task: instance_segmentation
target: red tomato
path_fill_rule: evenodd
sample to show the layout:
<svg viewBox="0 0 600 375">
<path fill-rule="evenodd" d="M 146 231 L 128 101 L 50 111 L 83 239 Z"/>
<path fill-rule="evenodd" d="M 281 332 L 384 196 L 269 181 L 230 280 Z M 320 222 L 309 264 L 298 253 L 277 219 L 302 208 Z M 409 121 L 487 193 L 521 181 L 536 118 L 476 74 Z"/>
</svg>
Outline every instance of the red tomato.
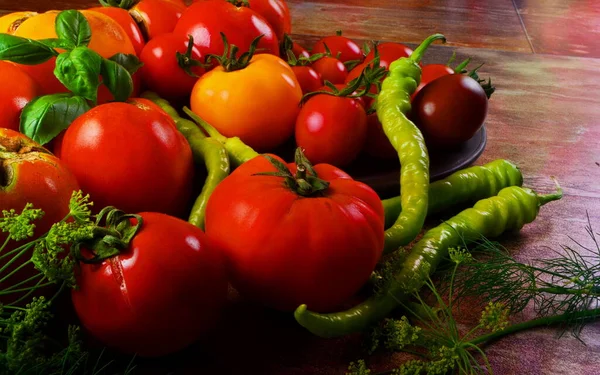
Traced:
<svg viewBox="0 0 600 375">
<path fill-rule="evenodd" d="M 318 73 L 312 68 L 308 66 L 293 66 L 292 69 L 300 85 L 303 94 L 319 90 L 323 85 L 323 81 L 319 73 Z"/>
<path fill-rule="evenodd" d="M 128 212 L 153 211 L 176 215 L 182 215 L 186 213 L 190 197 L 193 174 L 193 161 L 190 147 L 185 138 L 178 132 L 172 119 L 151 102 L 145 99 L 131 99 L 129 103 L 115 102 L 97 106 L 76 119 L 66 130 L 60 149 L 61 159 L 76 176 L 84 192 L 89 193 L 98 210 L 106 206 L 114 206 Z"/>
<path fill-rule="evenodd" d="M 303 47 L 297 43 L 295 42 L 293 42 L 292 51 L 296 57 L 296 58 L 300 58 L 302 56 L 306 58 L 308 58 L 310 57 L 310 53 Z"/>
<path fill-rule="evenodd" d="M 185 5 L 181 4 L 181 2 L 160 0 L 141 0 L 128 11 L 144 31 L 148 41 L 162 34 L 171 33 L 174 29 L 179 19 L 186 9 Z"/>
<path fill-rule="evenodd" d="M 38 84 L 28 74 L 23 71 L 15 64 L 5 61 L 0 61 L 0 95 L 0 128 L 6 128 L 19 131 L 21 110 L 33 99 L 41 94 Z"/>
<path fill-rule="evenodd" d="M 302 107 L 296 121 L 295 136 L 297 145 L 303 149 L 307 158 L 315 163 L 326 163 L 341 167 L 348 165 L 357 157 L 364 144 L 367 131 L 367 117 L 363 105 L 355 99 L 335 96 L 326 94 L 317 94 L 307 100 Z"/>
<path fill-rule="evenodd" d="M 289 34 L 291 31 L 291 17 L 289 9 L 285 1 L 283 0 L 249 0 L 249 7 L 265 18 L 274 30 L 278 40 L 282 40 L 284 34 Z"/>
<path fill-rule="evenodd" d="M 487 114 L 488 106 L 488 100 L 484 90 L 478 82 L 469 76 L 458 74 L 452 74 L 437 79 L 425 86 L 413 100 L 411 116 L 416 125 L 420 128 L 427 143 L 433 146 L 444 148 L 455 147 L 473 137 L 483 124 Z"/>
<path fill-rule="evenodd" d="M 292 311 L 305 302 L 312 311 L 331 311 L 352 296 L 368 279 L 383 251 L 383 208 L 378 196 L 369 186 L 351 179 L 348 175 L 331 165 L 321 164 L 313 166 L 319 178 L 331 183 L 327 189 L 313 196 L 301 196 L 286 186 L 281 177 L 254 175 L 260 172 L 275 172 L 276 168 L 261 155 L 240 166 L 217 186 L 208 203 L 206 214 L 206 233 L 227 255 L 231 265 L 233 286 L 244 296 L 283 311 Z M 295 167 L 292 163 L 290 172 L 295 173 Z"/>
<path fill-rule="evenodd" d="M 199 338 L 214 326 L 226 302 L 228 283 L 223 256 L 208 240 L 205 234 L 198 228 L 180 219 L 159 213 L 145 212 L 140 214 L 144 223 L 126 248 L 118 255 L 99 264 L 82 264 L 79 272 L 76 276 L 79 289 L 71 291 L 73 304 L 82 324 L 92 336 L 106 345 L 126 353 L 135 353 L 144 357 L 161 356 L 181 350 Z"/>
<path fill-rule="evenodd" d="M 429 64 L 422 67 L 421 79 L 419 84 L 417 88 L 411 97 L 412 101 L 418 93 L 423 87 L 436 79 L 450 74 L 454 74 L 454 70 L 447 65 L 439 64 Z"/>
<path fill-rule="evenodd" d="M 365 143 L 363 149 L 367 155 L 382 159 L 394 159 L 398 158 L 398 154 L 390 142 L 384 131 L 376 113 L 368 114 L 367 121 L 367 131 Z"/>
<path fill-rule="evenodd" d="M 189 99 L 190 94 L 194 85 L 198 78 L 189 75 L 179 63 L 177 57 L 177 52 L 185 54 L 189 43 L 189 39 L 173 33 L 163 34 L 149 41 L 140 56 L 140 60 L 144 64 L 140 70 L 143 81 L 147 88 L 155 92 L 160 96 L 171 101 L 181 101 L 185 99 Z M 198 76 L 204 74 L 204 70 L 201 66 L 190 67 L 191 71 Z M 200 60 L 201 56 L 197 49 L 194 47 L 191 54 L 193 59 Z"/>
<path fill-rule="evenodd" d="M 356 60 L 363 61 L 364 56 L 360 46 L 347 37 L 335 35 L 337 36 L 327 36 L 318 41 L 313 47 L 312 52 L 313 54 L 320 53 L 326 53 L 325 44 L 330 51 L 332 57 L 335 57 L 344 63 L 348 61 L 352 61 Z"/>
<path fill-rule="evenodd" d="M 400 43 L 388 42 L 378 44 L 377 48 L 380 58 L 380 66 L 384 67 L 389 70 L 389 65 L 394 61 L 402 57 L 407 57 L 411 55 L 413 51 L 408 47 Z M 365 62 L 369 62 L 373 60 L 375 56 L 373 49 L 365 58 Z"/>
<path fill-rule="evenodd" d="M 145 44 L 145 39 L 139 27 L 126 9 L 115 7 L 96 7 L 88 9 L 90 10 L 105 14 L 113 19 L 120 24 L 128 36 L 134 48 L 136 55 L 139 56 Z"/>
<path fill-rule="evenodd" d="M 27 203 L 32 203 L 34 208 L 42 209 L 45 213 L 42 218 L 33 222 L 36 226 L 34 230 L 34 238 L 39 237 L 48 231 L 53 223 L 60 221 L 69 213 L 69 202 L 73 191 L 79 190 L 79 186 L 74 176 L 61 161 L 44 148 L 24 135 L 13 130 L 0 128 L 0 211 L 14 209 L 17 213 L 21 212 Z M 19 282 L 26 280 L 37 273 L 31 263 L 0 284 L 2 290 Z M 1 278 L 7 275 L 24 261 L 32 255 L 31 250 L 1 274 Z M 0 296 L 0 303 L 9 303 L 21 297 L 19 293 Z M 23 243 L 10 242 L 3 250 L 3 254 L 17 247 Z M 5 233 L 0 232 L 0 244 L 4 244 L 7 237 Z M 0 268 L 6 264 L 7 259 L 3 257 L 0 261 Z M 25 287 L 35 285 L 37 280 L 32 283 L 23 285 Z"/>
<path fill-rule="evenodd" d="M 229 44 L 235 44 L 239 49 L 238 56 L 245 52 L 247 52 L 253 40 L 258 36 L 263 35 L 258 44 L 257 53 L 269 53 L 279 56 L 279 43 L 274 31 L 264 17 L 248 7 L 238 7 L 224 0 L 207 0 L 197 2 L 189 6 L 176 25 L 174 33 L 185 36 L 191 35 L 194 39 L 194 44 L 203 56 L 210 54 L 222 55 L 224 50 L 221 32 L 225 34 Z"/>
<path fill-rule="evenodd" d="M 335 84 L 344 83 L 345 80 L 348 74 L 348 72 L 344 64 L 339 60 L 335 58 L 325 56 L 312 63 L 312 68 L 319 73 L 324 81 L 328 81 Z"/>
</svg>

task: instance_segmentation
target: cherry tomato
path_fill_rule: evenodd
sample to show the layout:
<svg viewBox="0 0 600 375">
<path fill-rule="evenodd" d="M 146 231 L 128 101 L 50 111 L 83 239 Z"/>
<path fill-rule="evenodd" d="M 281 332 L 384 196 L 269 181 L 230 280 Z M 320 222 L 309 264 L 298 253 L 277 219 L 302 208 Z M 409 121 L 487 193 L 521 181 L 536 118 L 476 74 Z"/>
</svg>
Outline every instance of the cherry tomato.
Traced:
<svg viewBox="0 0 600 375">
<path fill-rule="evenodd" d="M 328 36 L 321 39 L 313 46 L 312 52 L 313 54 L 320 53 L 326 53 L 325 45 L 330 51 L 332 57 L 335 57 L 343 63 L 356 60 L 363 62 L 364 56 L 360 46 L 350 39 L 343 36 L 336 35 L 334 36 Z"/>
<path fill-rule="evenodd" d="M 158 213 L 144 212 L 139 214 L 143 220 L 141 227 L 125 249 L 116 256 L 105 260 L 99 264 L 82 264 L 76 276 L 78 289 L 74 289 L 71 294 L 73 305 L 82 324 L 91 335 L 102 343 L 125 353 L 148 357 L 161 356 L 181 350 L 199 338 L 214 326 L 226 302 L 228 283 L 223 256 L 211 243 L 205 234 L 198 228 L 180 219 Z"/>
<path fill-rule="evenodd" d="M 98 210 L 106 206 L 114 206 L 128 212 L 153 211 L 176 215 L 186 215 L 190 198 L 193 175 L 193 161 L 190 147 L 186 140 L 176 128 L 173 120 L 148 99 L 130 99 L 129 103 L 115 102 L 99 105 L 77 118 L 66 130 L 60 148 L 61 159 L 77 178 L 83 191 L 90 194 L 91 199 Z"/>
<path fill-rule="evenodd" d="M 271 150 L 280 145 L 292 136 L 302 94 L 302 90 L 292 70 L 284 60 L 271 54 L 260 54 L 252 57 L 248 66 L 242 69 L 228 72 L 219 66 L 199 78 L 194 87 L 190 99 L 191 109 L 227 137 L 237 137 L 260 152 Z"/>
<path fill-rule="evenodd" d="M 295 42 L 293 42 L 292 51 L 296 57 L 297 58 L 303 57 L 308 58 L 310 57 L 310 53 L 303 47 L 299 44 Z"/>
<path fill-rule="evenodd" d="M 351 98 L 339 97 L 327 94 L 318 94 L 306 100 L 296 120 L 295 137 L 297 145 L 303 149 L 307 158 L 315 163 L 326 163 L 341 167 L 348 165 L 357 157 L 364 144 L 367 131 L 367 116 L 364 108 L 359 101 Z"/>
<path fill-rule="evenodd" d="M 367 118 L 367 131 L 366 138 L 363 150 L 367 155 L 382 159 L 394 159 L 398 158 L 397 152 L 391 144 L 388 138 L 383 130 L 381 122 L 380 122 L 376 113 L 370 113 Z"/>
<path fill-rule="evenodd" d="M 318 73 L 312 68 L 308 66 L 293 66 L 292 69 L 300 85 L 303 94 L 319 90 L 323 85 L 323 81 L 320 74 Z"/>
<path fill-rule="evenodd" d="M 399 43 L 389 42 L 385 42 L 378 45 L 377 48 L 380 58 L 380 66 L 384 67 L 389 70 L 389 65 L 394 61 L 402 57 L 407 57 L 411 55 L 413 51 L 408 47 L 403 44 Z M 369 62 L 373 60 L 375 56 L 374 54 L 374 50 L 371 50 L 365 58 L 365 62 Z"/>
<path fill-rule="evenodd" d="M 113 19 L 124 29 L 130 40 L 137 56 L 139 56 L 145 44 L 145 40 L 142 32 L 134 20 L 126 9 L 115 7 L 95 7 L 88 9 L 90 10 L 105 14 Z"/>
<path fill-rule="evenodd" d="M 411 99 L 415 100 L 414 99 L 418 93 L 423 87 L 436 79 L 450 74 L 454 74 L 454 70 L 447 65 L 439 64 L 429 64 L 422 67 L 421 79 L 419 84 L 417 88 L 413 94 L 412 93 Z"/>
<path fill-rule="evenodd" d="M 484 90 L 478 82 L 469 76 L 458 74 L 444 76 L 435 80 L 424 87 L 415 98 L 412 106 L 411 117 L 415 123 L 421 130 L 428 144 L 439 147 L 449 148 L 457 146 L 473 137 L 483 124 L 487 114 L 488 106 L 488 100 Z"/>
<path fill-rule="evenodd" d="M 257 46 L 257 53 L 279 54 L 279 42 L 275 33 L 264 17 L 248 7 L 238 7 L 226 0 L 207 0 L 196 2 L 189 6 L 180 19 L 175 28 L 174 33 L 187 37 L 191 34 L 195 45 L 203 56 L 209 54 L 222 55 L 224 51 L 224 45 L 220 33 L 224 33 L 229 43 L 235 45 L 239 48 L 238 56 L 248 51 L 253 39 L 263 34 Z"/>
<path fill-rule="evenodd" d="M 69 202 L 73 191 L 79 190 L 79 186 L 75 177 L 60 160 L 43 147 L 19 132 L 9 129 L 0 128 L 0 211 L 14 209 L 17 213 L 21 212 L 27 203 L 33 204 L 33 208 L 44 210 L 44 217 L 35 221 L 34 239 L 46 233 L 54 223 L 63 219 L 69 212 Z M 4 290 L 37 274 L 33 264 L 29 264 L 0 284 L 0 289 Z M 31 250 L 2 272 L 2 277 L 8 275 L 32 255 Z M 23 295 L 17 292 L 0 297 L 0 303 L 9 304 Z M 3 250 L 4 255 L 26 242 L 16 242 L 12 241 Z M 4 244 L 7 238 L 6 234 L 0 231 L 0 244 Z M 6 265 L 8 258 L 0 258 L 0 268 Z M 22 286 L 27 287 L 35 285 L 39 279 Z M 19 89 L 18 85 L 12 89 Z"/>
<path fill-rule="evenodd" d="M 0 61 L 0 122 L 0 128 L 6 128 L 19 131 L 20 119 L 21 112 L 25 105 L 42 93 L 36 81 L 15 64 L 5 61 Z"/>
<path fill-rule="evenodd" d="M 189 39 L 173 33 L 167 33 L 154 38 L 147 43 L 140 56 L 140 60 L 144 64 L 140 70 L 140 73 L 144 83 L 148 89 L 155 92 L 160 96 L 170 101 L 183 101 L 189 97 L 193 87 L 198 78 L 187 73 L 177 59 L 177 51 L 185 56 L 189 43 Z M 189 69 L 195 75 L 200 76 L 204 73 L 204 69 L 200 66 L 190 66 Z M 191 58 L 198 60 L 202 59 L 200 54 L 195 46 L 191 52 Z"/>
<path fill-rule="evenodd" d="M 328 81 L 335 84 L 344 82 L 348 74 L 348 72 L 344 64 L 339 60 L 335 58 L 325 56 L 312 63 L 312 68 L 319 73 L 324 81 Z"/>
<path fill-rule="evenodd" d="M 314 168 L 319 178 L 331 183 L 327 189 L 313 196 L 301 196 L 286 185 L 281 177 L 254 175 L 261 172 L 273 172 L 277 169 L 263 156 L 258 156 L 237 168 L 217 186 L 208 203 L 206 214 L 206 234 L 226 253 L 231 265 L 233 286 L 246 297 L 282 311 L 292 311 L 302 304 L 307 304 L 310 309 L 323 312 L 335 309 L 353 295 L 368 279 L 381 255 L 383 244 L 383 207 L 377 194 L 368 186 L 355 180 L 339 169 L 327 164 L 316 164 Z M 289 164 L 290 172 L 296 173 L 295 164 Z M 282 162 L 277 156 L 271 155 Z"/>
<path fill-rule="evenodd" d="M 173 31 L 179 19 L 186 9 L 185 5 L 181 4 L 181 2 L 160 0 L 141 0 L 130 9 L 129 12 L 143 30 L 146 36 L 148 41 L 162 34 L 174 32 Z"/>
</svg>

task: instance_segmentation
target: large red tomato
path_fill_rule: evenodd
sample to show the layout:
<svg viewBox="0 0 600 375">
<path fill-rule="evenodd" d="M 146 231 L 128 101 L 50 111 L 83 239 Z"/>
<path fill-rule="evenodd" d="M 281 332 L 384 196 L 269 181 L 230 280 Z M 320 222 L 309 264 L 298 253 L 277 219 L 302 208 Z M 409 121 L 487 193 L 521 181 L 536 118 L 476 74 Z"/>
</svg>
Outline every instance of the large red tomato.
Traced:
<svg viewBox="0 0 600 375">
<path fill-rule="evenodd" d="M 263 156 L 259 156 L 240 166 L 217 186 L 208 203 L 206 214 L 206 232 L 228 256 L 232 271 L 232 283 L 241 294 L 274 308 L 290 312 L 305 302 L 310 309 L 323 312 L 333 310 L 353 295 L 367 281 L 382 253 L 384 237 L 383 207 L 376 192 L 368 186 L 352 179 L 344 172 L 328 164 L 318 164 L 313 167 L 319 178 L 330 184 L 312 193 L 306 187 L 307 177 L 299 173 L 292 180 L 303 179 L 302 188 L 292 185 L 288 179 L 270 175 L 255 175 L 259 173 L 279 171 Z M 296 173 L 296 165 L 289 164 L 290 172 Z M 271 155 L 282 163 L 282 159 Z"/>
<path fill-rule="evenodd" d="M 73 305 L 83 325 L 92 336 L 108 346 L 126 353 L 135 353 L 144 357 L 165 355 L 182 349 L 198 339 L 214 326 L 226 301 L 228 282 L 223 255 L 214 248 L 200 229 L 180 219 L 158 213 L 140 213 L 143 224 L 125 249 L 117 255 L 98 264 L 81 264 L 80 272 L 76 275 L 78 288 L 72 291 Z M 84 248 L 83 257 L 90 255 Z"/>
<path fill-rule="evenodd" d="M 6 128 L 18 131 L 20 122 L 20 114 L 25 105 L 40 94 L 40 89 L 36 82 L 26 73 L 20 69 L 17 65 L 10 62 L 0 61 L 0 128 Z"/>
<path fill-rule="evenodd" d="M 128 212 L 154 211 L 177 215 L 185 215 L 190 198 L 193 175 L 193 163 L 191 149 L 185 138 L 178 131 L 172 119 L 151 102 L 145 99 L 132 99 L 129 103 L 115 102 L 97 106 L 76 119 L 67 129 L 62 140 L 60 148 L 61 159 L 76 176 L 84 192 L 89 193 L 96 209 L 100 209 L 106 206 L 114 206 Z"/>
<path fill-rule="evenodd" d="M 24 135 L 13 130 L 0 128 L 0 211 L 14 209 L 17 213 L 21 212 L 27 203 L 31 203 L 34 208 L 38 208 L 44 211 L 44 216 L 35 222 L 34 238 L 44 234 L 49 230 L 53 223 L 60 221 L 69 213 L 69 202 L 73 191 L 79 190 L 79 186 L 73 174 L 66 168 L 64 164 L 47 150 Z M 30 264 L 0 284 L 0 289 L 4 289 L 9 286 L 25 280 L 36 274 L 34 266 Z M 4 276 L 31 257 L 31 252 L 28 252 L 9 268 L 1 273 L 0 278 Z M 5 303 L 11 302 L 22 295 L 17 293 L 2 296 L 0 302 Z M 2 252 L 6 253 L 22 243 L 11 242 Z M 0 232 L 0 248 L 7 238 L 5 233 Z M 8 259 L 4 258 L 0 261 L 0 267 L 4 266 Z M 31 284 L 24 285 L 23 287 L 34 285 L 37 280 Z"/>
<path fill-rule="evenodd" d="M 224 51 L 224 45 L 220 33 L 224 33 L 229 43 L 236 45 L 239 49 L 238 56 L 247 51 L 255 38 L 262 35 L 257 47 L 257 53 L 269 53 L 279 55 L 279 41 L 273 29 L 264 17 L 248 7 L 238 7 L 226 0 L 208 0 L 197 2 L 188 7 L 179 20 L 175 28 L 174 33 L 185 37 L 192 36 L 196 47 L 203 56 L 209 54 L 222 55 Z"/>
</svg>

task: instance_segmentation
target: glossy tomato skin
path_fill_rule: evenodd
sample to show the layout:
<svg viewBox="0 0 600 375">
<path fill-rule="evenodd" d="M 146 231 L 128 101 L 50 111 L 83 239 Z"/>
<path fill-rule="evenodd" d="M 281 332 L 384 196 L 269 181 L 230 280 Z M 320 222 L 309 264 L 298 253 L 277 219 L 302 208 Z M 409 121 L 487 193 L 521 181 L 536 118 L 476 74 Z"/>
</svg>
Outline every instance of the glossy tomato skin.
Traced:
<svg viewBox="0 0 600 375">
<path fill-rule="evenodd" d="M 291 17 L 289 9 L 285 1 L 283 0 L 249 0 L 249 7 L 265 18 L 274 31 L 279 41 L 281 41 L 284 35 L 291 33 Z"/>
<path fill-rule="evenodd" d="M 76 276 L 79 289 L 71 291 L 72 302 L 82 324 L 93 337 L 108 346 L 129 354 L 135 353 L 143 357 L 161 356 L 181 350 L 198 339 L 215 325 L 226 302 L 228 281 L 224 258 L 201 230 L 183 220 L 159 213 L 144 212 L 140 214 L 143 220 L 142 226 L 127 248 L 117 256 L 95 265 L 83 264 Z"/>
<path fill-rule="evenodd" d="M 293 134 L 295 121 L 300 109 L 299 105 L 302 95 L 302 90 L 292 70 L 287 63 L 277 56 L 266 54 L 260 54 L 254 56 L 246 68 L 229 72 L 224 71 L 222 67 L 218 67 L 204 74 L 195 84 L 190 99 L 191 109 L 227 137 L 236 136 L 259 152 L 269 151 L 282 144 Z"/>
<path fill-rule="evenodd" d="M 26 104 L 41 94 L 41 90 L 37 83 L 28 74 L 23 71 L 15 64 L 5 61 L 0 61 L 0 99 L 0 128 L 6 128 L 19 131 L 20 119 L 20 115 Z"/>
<path fill-rule="evenodd" d="M 364 55 L 359 45 L 347 37 L 335 35 L 336 36 L 326 36 L 314 44 L 312 51 L 313 54 L 320 53 L 326 53 L 325 45 L 330 51 L 332 57 L 336 57 L 343 63 L 356 60 L 363 61 Z"/>
<path fill-rule="evenodd" d="M 454 74 L 454 70 L 447 65 L 439 64 L 429 64 L 422 67 L 421 79 L 419 84 L 415 92 L 411 95 L 411 99 L 414 99 L 420 90 L 425 86 L 436 79 L 447 75 Z"/>
<path fill-rule="evenodd" d="M 377 195 L 369 186 L 352 179 L 342 171 L 330 165 L 322 164 L 314 165 L 319 178 L 330 182 L 330 187 L 320 196 L 302 198 L 285 186 L 280 177 L 253 175 L 260 172 L 272 172 L 276 169 L 262 156 L 258 156 L 239 167 L 217 186 L 207 205 L 206 220 L 206 234 L 220 246 L 228 257 L 232 272 L 232 284 L 242 295 L 270 307 L 284 311 L 292 311 L 305 302 L 311 310 L 324 312 L 333 310 L 353 295 L 368 279 L 381 255 L 383 243 L 383 207 Z"/>
<path fill-rule="evenodd" d="M 189 43 L 189 39 L 173 33 L 167 33 L 154 38 L 147 43 L 140 56 L 140 60 L 144 64 L 141 68 L 139 72 L 147 89 L 155 92 L 160 96 L 170 101 L 174 101 L 178 102 L 188 99 L 194 85 L 198 78 L 190 75 L 179 65 L 176 55 L 178 53 L 185 54 Z M 190 69 L 195 75 L 200 76 L 204 73 L 204 69 L 200 66 L 196 66 Z M 195 48 L 192 48 L 191 57 L 196 60 L 201 60 L 200 52 Z"/>
<path fill-rule="evenodd" d="M 296 57 L 297 58 L 303 57 L 308 58 L 311 56 L 309 52 L 303 47 L 299 44 L 295 42 L 293 42 L 292 49 L 292 51 Z"/>
<path fill-rule="evenodd" d="M 411 117 L 415 123 L 421 130 L 426 141 L 430 145 L 442 148 L 453 148 L 473 137 L 476 132 L 481 128 L 486 117 L 488 108 L 488 100 L 484 90 L 478 82 L 468 76 L 460 74 L 452 74 L 437 79 L 425 86 L 414 99 L 411 112 Z"/>
<path fill-rule="evenodd" d="M 408 47 L 403 44 L 399 43 L 389 42 L 385 42 L 378 45 L 377 48 L 380 58 L 380 66 L 384 67 L 389 70 L 389 65 L 394 61 L 398 59 L 403 57 L 407 57 L 411 55 L 413 51 Z M 365 62 L 369 62 L 373 60 L 375 56 L 374 49 L 367 54 L 365 58 Z"/>
<path fill-rule="evenodd" d="M 75 120 L 68 128 L 64 135 L 60 148 L 61 159 L 74 174 L 78 180 L 83 191 L 90 194 L 95 209 L 99 210 L 106 206 L 114 206 L 127 212 L 153 211 L 176 215 L 185 215 L 190 197 L 193 174 L 193 164 L 190 146 L 182 135 L 177 130 L 173 121 L 153 103 L 145 99 L 135 98 L 126 103 L 118 102 L 104 104 L 93 108 Z"/>
<path fill-rule="evenodd" d="M 312 63 L 312 68 L 319 73 L 324 81 L 328 81 L 335 84 L 344 83 L 345 80 L 348 74 L 348 71 L 344 64 L 339 60 L 335 58 L 325 56 Z"/>
<path fill-rule="evenodd" d="M 0 181 L 0 211 L 14 209 L 17 213 L 21 212 L 27 203 L 32 203 L 34 208 L 38 208 L 44 210 L 44 217 L 35 221 L 34 239 L 46 233 L 54 223 L 63 219 L 69 212 L 69 202 L 73 191 L 79 190 L 79 186 L 75 177 L 59 159 L 53 155 L 49 151 L 19 132 L 9 129 L 0 128 L 0 176 L 4 176 Z M 19 270 L 4 283 L 0 283 L 0 288 L 4 289 L 21 281 L 26 280 L 37 273 L 32 264 Z M 0 296 L 0 303 L 10 303 L 22 295 L 12 294 Z M 23 244 L 11 241 L 3 251 L 5 253 Z M 7 237 L 5 233 L 0 232 L 0 243 L 3 244 Z M 0 259 L 0 268 L 5 265 L 7 259 Z M 11 270 L 22 263 L 18 261 L 11 266 Z M 2 273 L 3 277 L 11 271 L 7 270 Z M 28 252 L 24 257 L 30 257 L 32 252 Z"/>
<path fill-rule="evenodd" d="M 264 17 L 248 7 L 238 7 L 224 0 L 207 0 L 194 3 L 187 8 L 175 27 L 174 33 L 185 36 L 191 35 L 194 39 L 194 44 L 203 56 L 208 54 L 223 55 L 224 46 L 220 32 L 224 33 L 229 43 L 236 45 L 239 49 L 238 56 L 247 51 L 253 40 L 260 35 L 263 35 L 258 44 L 257 53 L 279 54 L 279 42 L 275 33 Z"/>
<path fill-rule="evenodd" d="M 137 56 L 139 56 L 145 44 L 145 39 L 139 27 L 126 9 L 115 7 L 95 7 L 88 9 L 97 12 L 102 13 L 110 17 L 120 24 L 120 25 L 128 35 Z"/>
<path fill-rule="evenodd" d="M 156 0 L 141 0 L 129 10 L 130 14 L 141 26 L 144 30 L 146 37 L 148 41 L 160 35 L 173 32 L 174 28 L 182 14 L 186 9 L 185 5 L 178 1 Z"/>
<path fill-rule="evenodd" d="M 306 100 L 296 120 L 295 137 L 297 145 L 303 149 L 306 157 L 314 163 L 326 163 L 341 167 L 348 165 L 357 157 L 364 144 L 367 131 L 367 117 L 364 107 L 358 100 L 325 94 L 318 94 Z"/>
<path fill-rule="evenodd" d="M 302 94 L 319 90 L 323 85 L 323 81 L 320 74 L 315 71 L 314 69 L 309 66 L 293 66 L 292 69 L 299 83 L 302 90 Z"/>
</svg>

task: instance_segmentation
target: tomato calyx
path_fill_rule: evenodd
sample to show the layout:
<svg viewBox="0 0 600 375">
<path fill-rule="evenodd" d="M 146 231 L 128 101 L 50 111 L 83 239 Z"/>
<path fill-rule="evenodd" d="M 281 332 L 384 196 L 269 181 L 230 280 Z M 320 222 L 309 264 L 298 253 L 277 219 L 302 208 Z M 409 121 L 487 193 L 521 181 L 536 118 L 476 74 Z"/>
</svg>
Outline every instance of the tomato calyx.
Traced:
<svg viewBox="0 0 600 375">
<path fill-rule="evenodd" d="M 221 37 L 224 45 L 224 50 L 222 55 L 208 54 L 206 58 L 206 63 L 209 64 L 212 59 L 216 60 L 226 72 L 230 72 L 246 68 L 249 64 L 256 51 L 259 41 L 263 36 L 262 34 L 253 39 L 248 51 L 242 54 L 238 57 L 236 56 L 239 49 L 239 47 L 233 44 L 229 44 L 224 33 L 220 32 Z"/>
<path fill-rule="evenodd" d="M 226 1 L 239 8 L 240 7 L 250 7 L 249 1 L 247 0 L 226 0 Z"/>
<path fill-rule="evenodd" d="M 286 52 L 287 62 L 291 67 L 298 66 L 307 66 L 311 64 L 325 56 L 325 54 L 321 53 L 317 53 L 309 56 L 309 57 L 302 56 L 296 57 L 292 50 L 288 49 Z"/>
<path fill-rule="evenodd" d="M 193 40 L 193 36 L 189 34 L 189 39 L 187 48 L 185 53 L 176 52 L 176 57 L 178 64 L 189 76 L 197 78 L 200 76 L 196 74 L 192 71 L 193 67 L 199 66 L 206 69 L 211 65 L 205 64 L 197 60 L 192 57 L 192 52 L 194 45 Z"/>
<path fill-rule="evenodd" d="M 89 264 L 96 264 L 101 263 L 105 260 L 120 254 L 124 250 L 128 248 L 130 242 L 140 230 L 144 221 L 140 215 L 126 213 L 111 206 L 102 209 L 96 218 L 95 226 L 92 230 L 92 237 L 86 240 L 75 242 L 71 247 L 71 252 L 75 259 L 82 263 Z M 82 247 L 85 248 L 86 255 L 83 254 Z M 135 224 L 132 224 L 131 219 L 135 219 Z M 105 223 L 101 225 L 103 219 Z"/>
<path fill-rule="evenodd" d="M 99 2 L 102 6 L 107 7 L 115 7 L 124 9 L 128 10 L 137 4 L 140 0 L 99 0 Z"/>
<path fill-rule="evenodd" d="M 295 153 L 296 174 L 293 175 L 287 166 L 279 160 L 269 155 L 263 154 L 262 156 L 266 158 L 277 170 L 277 172 L 264 172 L 252 174 L 255 176 L 258 175 L 284 177 L 286 186 L 298 195 L 306 197 L 317 195 L 322 195 L 324 191 L 329 188 L 330 183 L 319 178 L 312 165 L 298 146 Z"/>
</svg>

